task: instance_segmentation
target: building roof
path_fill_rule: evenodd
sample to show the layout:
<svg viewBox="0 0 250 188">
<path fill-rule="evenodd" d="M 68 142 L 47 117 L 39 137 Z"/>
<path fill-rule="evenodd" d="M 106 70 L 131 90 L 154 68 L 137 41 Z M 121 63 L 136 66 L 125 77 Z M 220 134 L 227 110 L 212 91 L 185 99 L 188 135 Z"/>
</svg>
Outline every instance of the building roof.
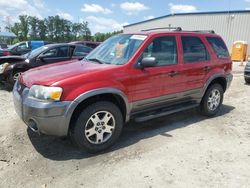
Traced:
<svg viewBox="0 0 250 188">
<path fill-rule="evenodd" d="M 170 14 L 158 17 L 135 23 L 123 26 L 125 29 L 125 27 L 129 27 L 135 25 L 142 24 L 140 23 L 145 23 L 149 21 L 152 21 L 168 17 L 174 16 L 178 16 L 193 15 L 211 14 L 227 14 L 244 13 L 250 13 L 250 10 L 234 10 L 230 11 L 222 11 L 206 12 L 200 12 L 184 13 L 178 13 Z"/>
<path fill-rule="evenodd" d="M 17 36 L 13 33 L 11 32 L 0 32 L 0 37 L 6 37 L 13 38 L 11 37 L 15 38 Z"/>
</svg>

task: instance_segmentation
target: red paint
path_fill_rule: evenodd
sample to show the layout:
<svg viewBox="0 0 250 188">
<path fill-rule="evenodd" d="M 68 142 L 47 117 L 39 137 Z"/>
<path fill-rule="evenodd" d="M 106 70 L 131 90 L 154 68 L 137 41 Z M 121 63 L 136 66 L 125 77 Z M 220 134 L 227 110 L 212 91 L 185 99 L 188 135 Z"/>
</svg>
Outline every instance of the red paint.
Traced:
<svg viewBox="0 0 250 188">
<path fill-rule="evenodd" d="M 99 64 L 88 62 L 72 61 L 49 65 L 33 69 L 23 74 L 21 80 L 26 86 L 30 87 L 34 84 L 37 84 L 49 86 L 59 86 L 63 88 L 63 93 L 62 100 L 66 100 L 71 101 L 83 93 L 93 89 L 108 87 L 116 88 L 122 91 L 127 95 L 129 102 L 136 101 L 179 92 L 203 87 L 207 80 L 213 75 L 219 73 L 223 73 L 223 74 L 231 72 L 232 64 L 230 59 L 218 59 L 212 48 L 205 39 L 206 36 L 220 37 L 214 34 L 210 34 L 186 32 L 152 32 L 150 33 L 146 33 L 148 36 L 141 46 L 130 60 L 125 65 L 111 65 Z M 142 69 L 138 69 L 134 67 L 135 63 L 142 52 L 153 39 L 162 36 L 176 36 L 178 50 L 178 64 L 174 65 L 148 68 Z M 186 64 L 183 63 L 183 54 L 182 45 L 180 37 L 184 35 L 193 36 L 199 36 L 205 45 L 210 55 L 211 61 Z M 166 74 L 172 71 L 176 71 L 180 72 L 177 76 L 171 77 Z M 208 66 L 211 69 L 208 71 L 204 71 L 204 67 Z M 135 33 L 138 34 L 146 34 L 144 33 Z"/>
</svg>

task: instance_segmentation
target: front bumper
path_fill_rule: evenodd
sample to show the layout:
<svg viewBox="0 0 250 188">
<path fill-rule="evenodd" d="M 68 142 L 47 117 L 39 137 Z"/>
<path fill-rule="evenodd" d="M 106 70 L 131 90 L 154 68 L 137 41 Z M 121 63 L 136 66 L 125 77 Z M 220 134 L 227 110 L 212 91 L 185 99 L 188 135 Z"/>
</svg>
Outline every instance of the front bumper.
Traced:
<svg viewBox="0 0 250 188">
<path fill-rule="evenodd" d="M 247 78 L 250 78 L 250 65 L 246 65 L 244 72 L 244 76 Z"/>
<path fill-rule="evenodd" d="M 13 96 L 15 109 L 17 113 L 20 117 L 33 131 L 49 135 L 62 136 L 66 136 L 68 132 L 69 125 L 72 111 L 70 111 L 71 107 L 74 102 L 70 101 L 54 102 L 46 102 L 34 99 L 28 97 L 29 88 L 26 87 L 18 82 L 16 82 L 13 91 Z"/>
</svg>

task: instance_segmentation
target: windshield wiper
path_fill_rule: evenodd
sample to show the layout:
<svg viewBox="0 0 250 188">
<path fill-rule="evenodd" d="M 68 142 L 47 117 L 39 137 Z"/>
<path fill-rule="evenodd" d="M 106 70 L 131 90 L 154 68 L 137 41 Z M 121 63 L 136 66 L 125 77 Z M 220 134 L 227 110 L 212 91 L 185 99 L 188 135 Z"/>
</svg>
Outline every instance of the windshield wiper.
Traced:
<svg viewBox="0 0 250 188">
<path fill-rule="evenodd" d="M 96 58 L 89 58 L 91 59 L 84 58 L 88 61 L 92 61 L 96 62 L 100 64 L 102 64 L 104 63 L 100 60 Z"/>
</svg>

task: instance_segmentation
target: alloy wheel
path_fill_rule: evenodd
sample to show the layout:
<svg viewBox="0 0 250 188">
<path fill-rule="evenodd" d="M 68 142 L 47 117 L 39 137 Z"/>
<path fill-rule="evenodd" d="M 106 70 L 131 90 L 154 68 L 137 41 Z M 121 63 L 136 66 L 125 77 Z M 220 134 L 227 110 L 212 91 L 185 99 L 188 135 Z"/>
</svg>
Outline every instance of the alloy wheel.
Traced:
<svg viewBox="0 0 250 188">
<path fill-rule="evenodd" d="M 92 115 L 88 120 L 85 126 L 85 135 L 88 141 L 93 144 L 102 144 L 108 141 L 111 137 L 115 128 L 115 119 L 113 115 L 110 112 L 106 111 L 99 111 Z"/>
</svg>

